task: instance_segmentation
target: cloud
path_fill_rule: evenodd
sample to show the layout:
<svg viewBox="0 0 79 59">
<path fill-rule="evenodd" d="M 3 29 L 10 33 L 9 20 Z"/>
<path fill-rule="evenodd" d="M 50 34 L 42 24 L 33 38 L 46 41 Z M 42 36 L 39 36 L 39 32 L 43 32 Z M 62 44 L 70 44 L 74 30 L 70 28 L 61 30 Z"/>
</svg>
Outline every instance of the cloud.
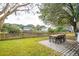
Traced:
<svg viewBox="0 0 79 59">
<path fill-rule="evenodd" d="M 14 14 L 11 15 L 7 17 L 9 18 L 5 20 L 5 24 L 6 23 L 19 24 L 27 25 L 28 24 L 39 25 L 37 24 L 42 25 L 46 25 L 43 23 L 44 22 L 40 20 L 37 14 L 33 15 L 34 14 L 30 14 L 26 13 L 28 14 L 23 14 L 15 16 Z"/>
</svg>

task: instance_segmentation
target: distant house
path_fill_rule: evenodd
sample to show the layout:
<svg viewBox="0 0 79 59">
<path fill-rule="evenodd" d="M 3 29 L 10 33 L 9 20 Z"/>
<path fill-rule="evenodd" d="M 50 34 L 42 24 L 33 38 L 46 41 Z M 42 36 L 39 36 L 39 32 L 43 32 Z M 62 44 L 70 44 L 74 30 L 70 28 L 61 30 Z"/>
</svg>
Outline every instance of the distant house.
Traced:
<svg viewBox="0 0 79 59">
<path fill-rule="evenodd" d="M 26 27 L 26 25 L 23 29 L 23 32 L 32 32 L 32 28 L 30 27 Z"/>
</svg>

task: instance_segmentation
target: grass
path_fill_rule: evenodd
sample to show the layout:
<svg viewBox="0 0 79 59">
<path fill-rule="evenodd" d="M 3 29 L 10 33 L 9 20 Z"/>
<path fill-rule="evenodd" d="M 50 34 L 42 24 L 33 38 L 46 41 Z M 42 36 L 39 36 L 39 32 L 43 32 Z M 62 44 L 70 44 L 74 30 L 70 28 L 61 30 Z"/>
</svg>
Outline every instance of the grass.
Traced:
<svg viewBox="0 0 79 59">
<path fill-rule="evenodd" d="M 49 48 L 39 44 L 38 42 L 42 40 L 44 40 L 48 38 L 46 37 L 38 37 L 36 38 L 29 38 L 17 40 L 10 40 L 4 41 L 0 41 L 0 56 L 58 56 L 59 54 L 59 53 L 53 50 L 52 50 Z"/>
</svg>

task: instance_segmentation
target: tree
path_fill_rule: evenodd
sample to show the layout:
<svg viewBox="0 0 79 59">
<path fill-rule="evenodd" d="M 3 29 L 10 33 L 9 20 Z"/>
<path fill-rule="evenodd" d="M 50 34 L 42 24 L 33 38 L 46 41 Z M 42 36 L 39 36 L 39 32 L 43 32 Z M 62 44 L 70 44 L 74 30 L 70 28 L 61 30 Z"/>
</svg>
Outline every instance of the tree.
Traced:
<svg viewBox="0 0 79 59">
<path fill-rule="evenodd" d="M 16 24 L 12 24 L 6 23 L 3 25 L 2 31 L 4 32 L 13 33 L 20 33 L 21 32 L 21 28 Z"/>
<path fill-rule="evenodd" d="M 66 32 L 67 31 L 64 26 L 57 26 L 57 28 L 53 30 L 56 32 Z"/>
<path fill-rule="evenodd" d="M 34 28 L 35 26 L 32 24 L 29 24 L 24 27 Z"/>
<path fill-rule="evenodd" d="M 63 9 L 69 14 L 70 19 L 70 23 L 73 27 L 74 29 L 75 35 L 77 38 L 77 33 L 78 29 L 77 28 L 77 24 L 79 20 L 79 4 L 78 3 L 76 4 L 72 4 L 70 3 L 65 5 L 67 6 Z"/>
<path fill-rule="evenodd" d="M 10 24 L 8 23 L 2 25 L 4 26 L 1 28 L 2 33 L 3 32 L 9 32 L 10 28 L 9 30 Z"/>
<path fill-rule="evenodd" d="M 32 8 L 32 5 L 29 3 L 20 3 L 22 4 L 16 3 L 0 3 L 0 30 L 2 28 L 4 21 L 8 16 L 15 12 L 15 16 L 16 14 L 16 12 L 19 11 L 28 11 L 30 9 L 29 6 L 30 4 Z M 22 8 L 23 7 L 25 8 Z"/>
<path fill-rule="evenodd" d="M 54 31 L 54 29 L 50 28 L 48 28 L 48 32 L 51 33 L 55 32 Z"/>
<path fill-rule="evenodd" d="M 40 27 L 41 29 L 45 29 L 47 28 L 43 25 L 41 25 Z"/>
<path fill-rule="evenodd" d="M 49 33 L 60 32 L 66 32 L 67 30 L 62 26 L 58 26 L 54 29 L 53 29 L 49 27 L 48 30 Z"/>
<path fill-rule="evenodd" d="M 36 28 L 36 31 L 41 32 L 39 31 L 43 31 L 41 30 L 46 28 L 46 27 L 42 25 L 38 25 L 34 28 Z"/>
<path fill-rule="evenodd" d="M 53 24 L 58 25 L 60 24 L 61 26 L 63 23 L 63 25 L 67 24 L 66 19 L 67 16 L 68 18 L 68 15 L 62 8 L 64 4 L 53 4 L 47 3 L 49 4 L 42 4 L 39 9 L 40 9 L 40 14 L 42 15 L 38 16 L 47 24 L 55 25 Z"/>
<path fill-rule="evenodd" d="M 65 25 L 63 26 L 72 25 L 73 26 L 75 34 L 75 37 L 77 37 L 76 32 L 77 34 L 77 23 L 79 20 L 79 4 L 77 3 L 74 4 L 73 2 L 72 4 L 70 3 L 56 4 L 57 3 L 53 4 L 52 4 L 48 3 L 50 4 L 42 4 L 40 7 L 40 11 L 41 15 L 39 16 L 44 22 L 48 24 L 59 25 Z"/>
<path fill-rule="evenodd" d="M 22 31 L 24 27 L 24 25 L 20 24 L 19 24 L 16 25 L 19 27 Z"/>
</svg>

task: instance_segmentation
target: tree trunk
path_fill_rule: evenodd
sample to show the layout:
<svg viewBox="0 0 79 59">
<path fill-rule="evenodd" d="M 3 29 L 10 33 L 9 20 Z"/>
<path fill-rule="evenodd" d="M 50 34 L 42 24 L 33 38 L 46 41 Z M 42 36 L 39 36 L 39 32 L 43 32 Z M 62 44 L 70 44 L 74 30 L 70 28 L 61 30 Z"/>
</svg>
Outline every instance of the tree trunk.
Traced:
<svg viewBox="0 0 79 59">
<path fill-rule="evenodd" d="M 78 37 L 77 32 L 77 24 L 78 23 L 74 22 L 73 27 L 75 35 L 75 39 L 77 40 L 77 35 Z"/>
<path fill-rule="evenodd" d="M 10 13 L 8 13 L 4 14 L 4 15 L 0 17 L 0 32 L 1 30 L 3 25 L 6 18 L 9 14 Z"/>
<path fill-rule="evenodd" d="M 4 18 L 1 22 L 0 20 L 0 30 L 2 27 L 4 22 Z"/>
<path fill-rule="evenodd" d="M 4 21 L 6 19 L 2 19 L 4 20 L 0 21 L 0 33 L 2 28 L 3 27 Z"/>
</svg>

